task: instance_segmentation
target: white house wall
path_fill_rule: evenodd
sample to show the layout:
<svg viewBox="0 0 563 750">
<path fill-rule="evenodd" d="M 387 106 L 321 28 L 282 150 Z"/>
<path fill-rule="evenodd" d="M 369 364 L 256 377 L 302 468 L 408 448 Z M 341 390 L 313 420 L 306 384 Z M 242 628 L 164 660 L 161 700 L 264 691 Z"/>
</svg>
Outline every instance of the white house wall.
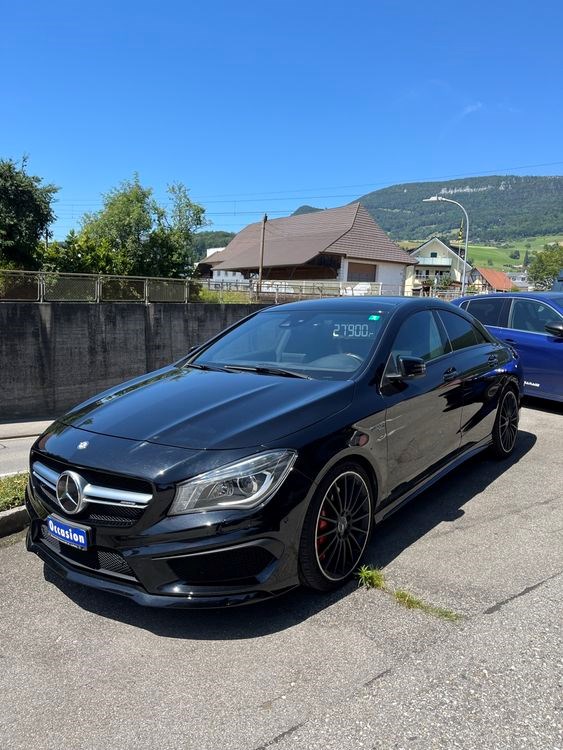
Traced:
<svg viewBox="0 0 563 750">
<path fill-rule="evenodd" d="M 405 274 L 406 268 L 410 267 L 399 264 L 381 262 L 377 264 L 376 281 L 382 283 L 382 294 L 400 295 L 404 294 Z"/>
</svg>

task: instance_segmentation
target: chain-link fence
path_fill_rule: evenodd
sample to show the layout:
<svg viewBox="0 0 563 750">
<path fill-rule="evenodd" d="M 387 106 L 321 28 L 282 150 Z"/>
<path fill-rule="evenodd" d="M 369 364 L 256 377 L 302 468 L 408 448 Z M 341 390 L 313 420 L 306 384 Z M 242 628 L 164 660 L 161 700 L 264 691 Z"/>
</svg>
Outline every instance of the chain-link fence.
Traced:
<svg viewBox="0 0 563 750">
<path fill-rule="evenodd" d="M 196 299 L 200 288 L 197 282 L 187 279 L 174 279 L 143 277 L 111 276 L 84 274 L 70 274 L 51 272 L 40 272 L 0 270 L 0 301 L 57 302 L 137 302 L 141 303 L 156 302 L 171 302 L 182 303 Z"/>
<path fill-rule="evenodd" d="M 227 282 L 210 279 L 171 279 L 151 277 L 143 277 L 0 270 L 0 301 L 57 302 L 85 302 L 89 303 L 118 302 L 141 303 L 162 302 L 167 303 L 208 302 L 231 303 L 267 302 L 276 303 L 295 300 L 329 297 L 348 297 L 390 295 L 403 295 L 402 287 L 392 287 L 376 283 L 327 280 L 263 280 L 260 290 L 257 280 Z"/>
<path fill-rule="evenodd" d="M 40 300 L 40 293 L 37 274 L 17 271 L 4 271 L 0 270 L 0 300 L 19 301 L 26 301 L 31 302 Z"/>
</svg>

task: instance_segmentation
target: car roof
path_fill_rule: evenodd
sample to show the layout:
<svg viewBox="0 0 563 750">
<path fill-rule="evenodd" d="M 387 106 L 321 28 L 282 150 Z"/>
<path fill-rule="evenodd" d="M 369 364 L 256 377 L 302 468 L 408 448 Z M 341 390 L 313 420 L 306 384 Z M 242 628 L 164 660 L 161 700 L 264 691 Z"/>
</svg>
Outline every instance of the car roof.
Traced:
<svg viewBox="0 0 563 750">
<path fill-rule="evenodd" d="M 372 311 L 376 307 L 383 307 L 390 310 L 409 306 L 413 308 L 424 309 L 431 307 L 442 307 L 447 310 L 450 303 L 437 298 L 425 297 L 374 296 L 364 296 L 358 297 L 344 296 L 338 297 L 317 299 L 286 303 L 267 308 L 263 312 L 279 310 L 287 311 L 296 310 L 302 311 L 307 310 L 320 310 Z"/>
<path fill-rule="evenodd" d="M 469 295 L 452 300 L 455 305 L 467 300 L 483 299 L 499 297 L 506 298 L 523 298 L 535 300 L 540 302 L 545 301 L 549 302 L 560 308 L 563 308 L 563 293 L 557 292 L 546 291 L 544 292 L 508 292 L 506 293 L 498 292 L 487 294 L 483 294 Z"/>
</svg>

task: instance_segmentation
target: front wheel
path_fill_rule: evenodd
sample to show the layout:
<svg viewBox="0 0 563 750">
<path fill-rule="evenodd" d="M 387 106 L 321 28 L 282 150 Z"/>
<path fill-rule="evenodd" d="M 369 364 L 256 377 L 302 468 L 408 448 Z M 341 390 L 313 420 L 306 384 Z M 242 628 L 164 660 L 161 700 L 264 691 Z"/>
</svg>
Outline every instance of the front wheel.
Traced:
<svg viewBox="0 0 563 750">
<path fill-rule="evenodd" d="M 373 493 L 369 479 L 364 470 L 355 463 L 345 463 L 332 469 L 320 484 L 307 511 L 300 541 L 299 556 L 300 577 L 303 584 L 318 591 L 328 591 L 336 588 L 348 579 L 356 569 L 370 537 L 373 520 Z"/>
<path fill-rule="evenodd" d="M 518 400 L 513 390 L 508 389 L 502 396 L 498 408 L 492 434 L 493 442 L 492 449 L 495 456 L 500 459 L 508 457 L 512 452 L 516 442 L 518 430 L 519 416 Z"/>
</svg>

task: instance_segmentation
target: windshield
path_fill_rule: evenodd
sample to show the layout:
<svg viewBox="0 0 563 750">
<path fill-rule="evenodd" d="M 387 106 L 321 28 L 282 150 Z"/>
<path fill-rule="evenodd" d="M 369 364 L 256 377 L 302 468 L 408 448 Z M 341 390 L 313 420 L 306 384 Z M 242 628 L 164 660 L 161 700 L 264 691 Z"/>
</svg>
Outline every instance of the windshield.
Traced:
<svg viewBox="0 0 563 750">
<path fill-rule="evenodd" d="M 350 312 L 329 310 L 276 310 L 260 313 L 225 335 L 198 355 L 186 362 L 184 366 L 233 367 L 237 369 L 256 369 L 262 374 L 284 374 L 290 376 L 294 373 L 316 379 L 348 379 L 362 366 L 373 350 L 392 308 L 375 303 L 372 310 Z"/>
</svg>

